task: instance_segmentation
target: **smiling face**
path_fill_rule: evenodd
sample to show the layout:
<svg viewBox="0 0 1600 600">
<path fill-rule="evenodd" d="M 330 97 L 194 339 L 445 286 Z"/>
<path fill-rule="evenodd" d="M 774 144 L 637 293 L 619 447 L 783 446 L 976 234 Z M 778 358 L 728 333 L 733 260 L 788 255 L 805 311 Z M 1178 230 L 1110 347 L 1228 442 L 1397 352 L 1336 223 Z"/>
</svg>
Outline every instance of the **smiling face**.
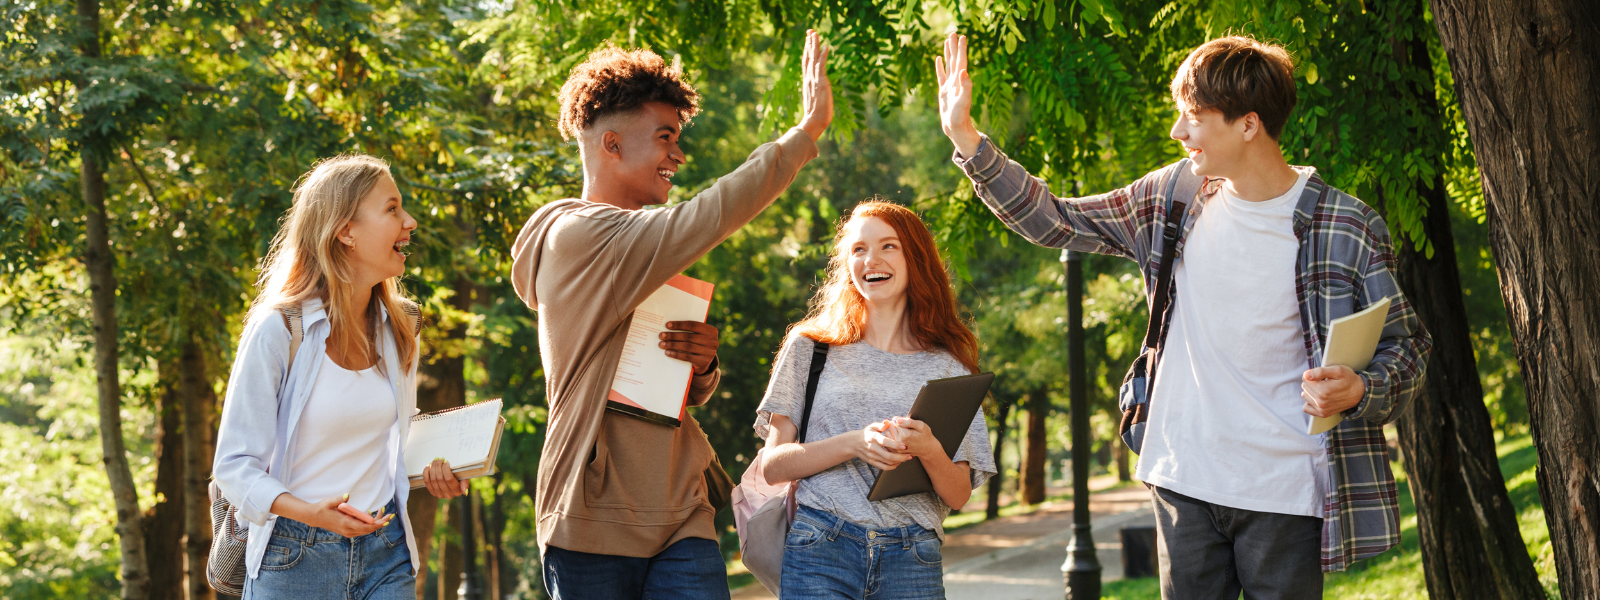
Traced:
<svg viewBox="0 0 1600 600">
<path fill-rule="evenodd" d="M 585 151 L 585 162 L 592 155 L 600 160 L 602 177 L 606 179 L 610 193 L 605 196 L 625 209 L 636 210 L 650 205 L 667 203 L 672 179 L 686 159 L 678 143 L 681 132 L 679 110 L 664 102 L 648 102 L 636 110 L 601 118 L 586 135 L 596 146 Z"/>
<path fill-rule="evenodd" d="M 871 216 L 854 218 L 847 225 L 847 233 L 841 241 L 842 250 L 847 253 L 849 269 L 854 287 L 866 300 L 868 305 L 879 304 L 889 304 L 904 301 L 908 282 L 911 275 L 902 243 L 893 227 L 882 219 Z"/>
<path fill-rule="evenodd" d="M 355 215 L 337 237 L 347 253 L 357 278 L 356 286 L 368 287 L 384 280 L 402 275 L 405 267 L 404 247 L 410 243 L 410 232 L 417 227 L 417 222 L 404 210 L 400 193 L 393 179 L 384 175 L 362 199 Z"/>
<path fill-rule="evenodd" d="M 1253 112 L 1242 116 L 1230 123 L 1220 111 L 1212 109 L 1196 110 L 1180 106 L 1180 113 L 1170 132 L 1170 137 L 1181 142 L 1193 163 L 1193 172 L 1199 176 L 1229 178 L 1236 176 L 1240 163 L 1244 162 L 1246 144 L 1262 133 L 1259 117 Z"/>
</svg>

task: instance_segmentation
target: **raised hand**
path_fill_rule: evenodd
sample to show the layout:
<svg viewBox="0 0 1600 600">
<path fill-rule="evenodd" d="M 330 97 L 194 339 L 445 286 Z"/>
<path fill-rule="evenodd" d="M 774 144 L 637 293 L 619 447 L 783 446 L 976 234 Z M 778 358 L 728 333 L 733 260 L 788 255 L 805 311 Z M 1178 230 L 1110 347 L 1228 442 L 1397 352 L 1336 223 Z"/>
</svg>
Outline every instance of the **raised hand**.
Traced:
<svg viewBox="0 0 1600 600">
<path fill-rule="evenodd" d="M 821 42 L 820 35 L 813 30 L 808 30 L 802 60 L 802 119 L 799 125 L 814 141 L 819 139 L 832 120 L 834 113 L 833 94 L 825 63 L 831 50 Z"/>
<path fill-rule="evenodd" d="M 939 87 L 939 108 L 942 129 L 955 145 L 962 157 L 973 157 L 982 139 L 971 119 L 973 84 L 968 72 L 966 37 L 953 32 L 945 39 L 943 55 L 936 59 L 936 74 Z"/>
</svg>

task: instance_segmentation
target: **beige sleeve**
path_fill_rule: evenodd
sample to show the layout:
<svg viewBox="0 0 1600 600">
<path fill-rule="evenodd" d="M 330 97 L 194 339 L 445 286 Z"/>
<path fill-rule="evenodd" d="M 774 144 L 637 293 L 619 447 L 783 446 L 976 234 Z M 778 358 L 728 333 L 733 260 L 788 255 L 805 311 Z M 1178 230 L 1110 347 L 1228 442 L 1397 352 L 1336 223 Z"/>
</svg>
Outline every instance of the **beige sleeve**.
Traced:
<svg viewBox="0 0 1600 600">
<path fill-rule="evenodd" d="M 777 140 L 758 147 L 741 166 L 690 200 L 662 209 L 633 211 L 614 225 L 620 229 L 605 237 L 608 246 L 599 259 L 615 266 L 611 282 L 612 301 L 625 314 L 675 275 L 683 271 L 770 205 L 790 184 L 803 166 L 819 154 L 814 141 L 800 129 L 794 128 Z"/>
</svg>

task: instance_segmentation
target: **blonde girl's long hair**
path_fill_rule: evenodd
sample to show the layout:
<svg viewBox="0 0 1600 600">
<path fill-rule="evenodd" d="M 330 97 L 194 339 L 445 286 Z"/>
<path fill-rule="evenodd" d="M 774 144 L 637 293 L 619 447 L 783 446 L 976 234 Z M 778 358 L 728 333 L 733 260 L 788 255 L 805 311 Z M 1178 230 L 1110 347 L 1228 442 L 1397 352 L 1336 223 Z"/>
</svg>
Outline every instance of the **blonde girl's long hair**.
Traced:
<svg viewBox="0 0 1600 600">
<path fill-rule="evenodd" d="M 380 320 L 379 303 L 387 312 L 403 370 L 411 367 L 418 351 L 412 318 L 406 308 L 414 305 L 404 295 L 398 277 L 384 280 L 372 287 L 371 301 L 359 315 L 348 309 L 348 299 L 354 295 L 354 269 L 349 252 L 337 238 L 340 231 L 357 216 L 362 199 L 385 177 L 390 177 L 388 163 L 373 156 L 350 154 L 321 160 L 298 180 L 293 190 L 293 200 L 265 257 L 257 283 L 260 289 L 249 314 L 254 319 L 261 313 L 298 305 L 315 297 L 322 302 L 334 331 L 353 329 L 362 333 L 357 336 L 362 354 L 369 361 L 376 356 L 374 345 Z"/>
</svg>

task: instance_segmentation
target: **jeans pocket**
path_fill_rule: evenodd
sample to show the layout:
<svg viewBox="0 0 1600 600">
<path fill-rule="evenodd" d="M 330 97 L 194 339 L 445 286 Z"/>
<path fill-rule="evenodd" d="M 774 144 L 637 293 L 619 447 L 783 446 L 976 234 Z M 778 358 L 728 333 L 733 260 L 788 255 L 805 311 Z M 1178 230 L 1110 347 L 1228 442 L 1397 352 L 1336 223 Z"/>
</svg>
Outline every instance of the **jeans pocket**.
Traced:
<svg viewBox="0 0 1600 600">
<path fill-rule="evenodd" d="M 306 551 L 305 544 L 295 540 L 282 539 L 278 536 L 273 536 L 269 541 L 261 563 L 260 569 L 270 571 L 281 571 L 290 569 L 298 564 Z"/>
<path fill-rule="evenodd" d="M 785 540 L 785 549 L 803 549 L 814 545 L 824 537 L 820 529 L 814 525 L 804 520 L 797 519 L 792 523 Z"/>
<path fill-rule="evenodd" d="M 942 542 L 936 537 L 913 541 L 911 550 L 914 560 L 919 564 L 926 567 L 942 568 Z"/>
<path fill-rule="evenodd" d="M 406 533 L 404 529 L 404 523 L 398 514 L 390 523 L 379 530 L 383 540 L 387 547 L 392 549 L 404 544 L 406 540 Z"/>
</svg>

